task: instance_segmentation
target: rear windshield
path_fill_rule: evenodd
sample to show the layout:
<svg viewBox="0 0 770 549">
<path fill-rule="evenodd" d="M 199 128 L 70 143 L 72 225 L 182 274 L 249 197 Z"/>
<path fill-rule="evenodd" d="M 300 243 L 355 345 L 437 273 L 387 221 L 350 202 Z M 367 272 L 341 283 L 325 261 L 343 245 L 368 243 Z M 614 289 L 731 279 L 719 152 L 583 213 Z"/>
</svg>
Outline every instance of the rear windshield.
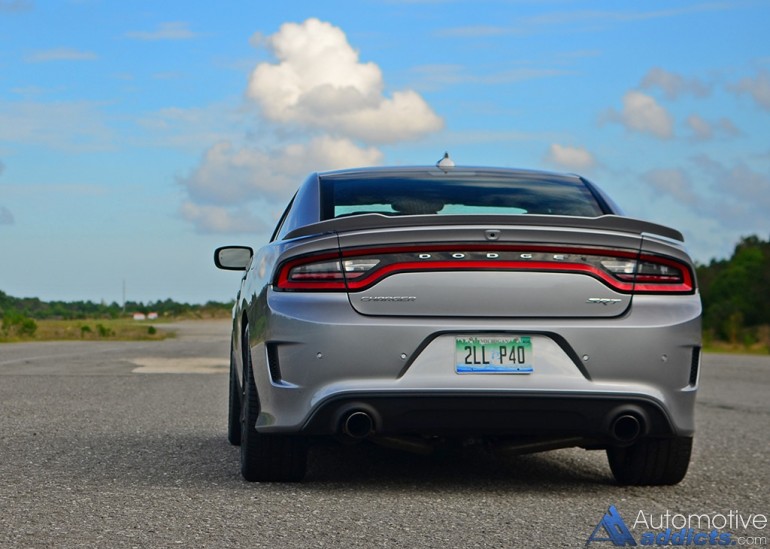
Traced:
<svg viewBox="0 0 770 549">
<path fill-rule="evenodd" d="M 439 176 L 425 175 L 409 177 L 399 175 L 358 178 L 322 178 L 321 183 L 322 220 L 369 213 L 378 213 L 388 215 L 465 215 L 469 214 L 488 215 L 510 215 L 533 214 L 596 217 L 607 213 L 586 184 L 579 180 L 538 177 L 485 177 Z"/>
</svg>

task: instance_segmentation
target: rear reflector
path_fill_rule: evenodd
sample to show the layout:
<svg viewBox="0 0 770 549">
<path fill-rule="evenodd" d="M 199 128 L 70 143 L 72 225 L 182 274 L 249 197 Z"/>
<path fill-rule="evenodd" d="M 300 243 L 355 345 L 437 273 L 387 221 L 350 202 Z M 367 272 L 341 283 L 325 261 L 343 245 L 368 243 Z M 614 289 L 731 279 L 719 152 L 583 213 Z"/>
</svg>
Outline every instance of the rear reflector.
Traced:
<svg viewBox="0 0 770 549">
<path fill-rule="evenodd" d="M 562 247 L 515 247 L 467 245 L 450 249 L 445 244 L 431 247 L 388 248 L 343 250 L 341 260 L 337 254 L 312 255 L 295 258 L 281 265 L 275 283 L 275 289 L 309 291 L 360 291 L 369 288 L 384 278 L 394 274 L 406 272 L 459 271 L 508 271 L 565 272 L 591 276 L 616 291 L 623 293 L 675 293 L 684 294 L 694 292 L 694 278 L 688 265 L 672 258 L 652 255 L 640 255 L 630 250 Z"/>
</svg>

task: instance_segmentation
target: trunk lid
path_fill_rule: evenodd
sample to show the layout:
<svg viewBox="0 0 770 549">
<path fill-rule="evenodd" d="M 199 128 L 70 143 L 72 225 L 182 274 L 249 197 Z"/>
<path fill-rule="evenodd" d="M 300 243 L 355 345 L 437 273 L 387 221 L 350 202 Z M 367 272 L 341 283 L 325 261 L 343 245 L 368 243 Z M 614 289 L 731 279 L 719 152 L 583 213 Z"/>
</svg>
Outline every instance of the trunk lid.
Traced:
<svg viewBox="0 0 770 549">
<path fill-rule="evenodd" d="M 642 242 L 642 235 L 596 228 L 466 225 L 384 228 L 342 233 L 338 234 L 341 257 L 351 306 L 363 315 L 465 317 L 516 317 L 539 318 L 564 317 L 599 318 L 623 315 L 632 302 L 633 279 L 619 280 L 607 272 L 607 267 L 628 271 L 627 262 L 637 260 Z"/>
</svg>

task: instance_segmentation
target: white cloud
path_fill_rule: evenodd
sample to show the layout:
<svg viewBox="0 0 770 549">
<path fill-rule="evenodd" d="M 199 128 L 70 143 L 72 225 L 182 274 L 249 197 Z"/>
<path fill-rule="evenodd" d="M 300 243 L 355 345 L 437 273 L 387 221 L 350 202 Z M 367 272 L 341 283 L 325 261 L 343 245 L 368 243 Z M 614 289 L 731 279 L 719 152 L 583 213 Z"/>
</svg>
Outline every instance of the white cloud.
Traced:
<svg viewBox="0 0 770 549">
<path fill-rule="evenodd" d="M 708 140 L 712 138 L 714 134 L 711 124 L 698 115 L 694 114 L 689 116 L 686 120 L 687 125 L 693 133 L 693 137 L 698 140 Z"/>
<path fill-rule="evenodd" d="M 712 2 L 677 8 L 644 11 L 630 10 L 598 10 L 590 9 L 567 11 L 552 11 L 538 15 L 519 17 L 507 26 L 478 26 L 472 25 L 445 29 L 438 32 L 438 36 L 453 38 L 466 38 L 493 37 L 503 35 L 529 35 L 547 32 L 555 32 L 553 26 L 569 26 L 569 32 L 596 32 L 597 29 L 626 23 L 678 17 L 703 12 L 726 10 L 730 8 L 729 4 Z"/>
<path fill-rule="evenodd" d="M 675 99 L 684 94 L 691 94 L 697 97 L 705 97 L 709 95 L 711 90 L 709 86 L 695 78 L 688 79 L 676 73 L 670 72 L 658 67 L 654 67 L 648 72 L 643 79 L 640 85 L 642 89 L 660 88 L 668 98 Z"/>
<path fill-rule="evenodd" d="M 63 47 L 53 49 L 38 51 L 27 55 L 23 58 L 26 62 L 33 63 L 57 61 L 86 61 L 98 59 L 98 56 L 92 52 Z"/>
<path fill-rule="evenodd" d="M 611 108 L 605 116 L 607 120 L 619 123 L 629 130 L 649 134 L 662 139 L 672 138 L 674 132 L 673 128 L 674 124 L 673 119 L 669 113 L 650 96 L 635 90 L 631 90 L 623 97 L 623 110 L 619 113 Z"/>
<path fill-rule="evenodd" d="M 439 37 L 456 38 L 468 38 L 493 37 L 514 34 L 520 34 L 521 30 L 512 27 L 490 26 L 479 25 L 475 26 L 469 26 L 448 28 L 440 30 L 434 34 Z"/>
<path fill-rule="evenodd" d="M 466 84 L 486 86 L 492 86 L 572 74 L 571 70 L 527 67 L 500 70 L 484 74 L 475 73 L 476 68 L 470 68 L 455 64 L 436 64 L 414 67 L 411 71 L 417 78 L 416 88 L 423 90 L 437 90 L 449 86 Z"/>
<path fill-rule="evenodd" d="M 87 151 L 110 149 L 114 138 L 113 132 L 107 125 L 99 103 L 83 101 L 73 102 L 55 102 L 49 103 L 28 101 L 10 102 L 0 102 L 0 142 L 6 141 L 17 144 L 21 143 L 43 145 L 62 150 Z"/>
<path fill-rule="evenodd" d="M 317 19 L 308 19 L 305 23 L 285 23 L 276 34 L 266 37 L 257 33 L 249 41 L 254 45 L 267 47 L 278 62 L 259 64 L 252 72 L 246 92 L 260 107 L 259 129 L 242 128 L 248 145 L 236 144 L 234 138 L 218 139 L 206 150 L 199 163 L 190 173 L 177 179 L 188 195 L 179 214 L 202 232 L 255 232 L 273 224 L 292 194 L 310 172 L 374 165 L 382 163 L 382 152 L 372 145 L 414 139 L 441 128 L 443 123 L 419 94 L 411 90 L 400 90 L 386 96 L 382 72 L 374 62 L 362 63 L 341 29 Z M 205 112 L 176 109 L 165 109 L 140 122 L 162 133 L 176 134 L 192 120 L 208 116 Z M 246 126 L 255 123 L 242 112 L 238 113 Z M 221 126 L 221 122 L 212 123 L 212 127 Z"/>
<path fill-rule="evenodd" d="M 251 74 L 247 93 L 249 97 L 258 102 L 266 118 L 273 121 L 320 129 L 338 135 L 371 143 L 389 143 L 417 138 L 443 128 L 443 123 L 421 96 L 412 90 L 398 91 L 387 98 L 383 93 L 385 87 L 381 71 L 374 62 L 362 63 L 341 29 L 312 17 L 301 24 L 285 23 L 277 33 L 267 38 L 268 47 L 279 61 L 275 64 L 260 63 Z"/>
<path fill-rule="evenodd" d="M 646 182 L 658 193 L 669 195 L 679 202 L 689 206 L 696 206 L 700 201 L 689 176 L 684 170 L 678 169 L 656 169 L 643 174 L 642 179 Z"/>
<path fill-rule="evenodd" d="M 767 223 L 767 212 L 770 208 L 770 175 L 755 171 L 743 162 L 736 162 L 730 167 L 706 155 L 699 155 L 692 160 L 712 181 L 712 188 L 721 196 L 720 208 L 729 204 L 741 210 L 750 217 L 760 220 L 765 226 Z M 734 222 L 747 222 L 748 218 L 728 220 Z"/>
<path fill-rule="evenodd" d="M 593 168 L 596 164 L 596 159 L 588 150 L 578 147 L 565 146 L 555 143 L 550 146 L 546 157 L 546 161 L 568 169 L 581 170 L 587 170 Z"/>
<path fill-rule="evenodd" d="M 150 146 L 193 148 L 198 151 L 210 147 L 212 143 L 231 140 L 237 135 L 241 135 L 248 130 L 253 121 L 252 117 L 242 109 L 235 107 L 230 102 L 220 102 L 201 107 L 180 108 L 176 107 L 165 107 L 136 119 L 136 123 L 143 129 L 150 133 Z"/>
<path fill-rule="evenodd" d="M 32 0 L 0 0 L 0 12 L 13 13 L 28 11 L 34 8 L 34 4 Z"/>
<path fill-rule="evenodd" d="M 183 218 L 193 223 L 199 232 L 243 232 L 247 226 L 253 232 L 257 226 L 254 219 L 260 219 L 261 227 L 267 227 L 273 219 L 284 208 L 288 198 L 310 172 L 379 164 L 383 155 L 375 148 L 361 148 L 349 140 L 322 136 L 305 143 L 295 143 L 273 150 L 266 150 L 254 148 L 238 148 L 227 142 L 217 143 L 206 152 L 200 163 L 189 176 L 180 178 L 179 182 L 186 190 L 190 198 L 183 206 L 181 212 Z M 260 215 L 252 215 L 249 205 L 259 202 Z"/>
<path fill-rule="evenodd" d="M 738 137 L 743 133 L 736 127 L 732 121 L 724 117 L 713 123 L 706 120 L 695 113 L 686 118 L 685 123 L 692 132 L 693 139 L 700 141 L 704 141 L 712 139 L 718 134 L 728 137 Z"/>
<path fill-rule="evenodd" d="M 185 22 L 164 22 L 159 25 L 158 28 L 152 31 L 134 31 L 125 33 L 125 37 L 132 39 L 144 41 L 179 40 L 185 40 L 194 38 L 199 35 L 189 29 L 189 23 Z"/>
<path fill-rule="evenodd" d="M 729 118 L 722 117 L 717 121 L 716 125 L 718 130 L 725 135 L 732 137 L 738 137 L 743 135 L 743 133 Z"/>
<path fill-rule="evenodd" d="M 755 78 L 744 78 L 734 85 L 727 88 L 738 95 L 745 94 L 749 94 L 761 109 L 770 111 L 770 71 L 766 70 L 761 70 Z"/>
<path fill-rule="evenodd" d="M 242 233 L 255 234 L 270 228 L 264 220 L 256 216 L 248 209 L 244 207 L 232 208 L 227 208 L 219 206 L 200 205 L 187 201 L 180 208 L 180 213 L 183 219 L 192 223 L 200 233 Z"/>
<path fill-rule="evenodd" d="M 207 151 L 198 167 L 189 176 L 179 179 L 195 202 L 218 205 L 232 205 L 261 198 L 273 200 L 285 200 L 309 172 L 376 164 L 381 161 L 381 153 L 373 148 L 360 148 L 350 141 L 323 136 L 304 144 L 299 143 L 287 145 L 283 149 L 265 150 L 254 148 L 236 148 L 229 142 L 218 142 Z"/>
<path fill-rule="evenodd" d="M 0 225 L 12 225 L 16 222 L 13 215 L 5 206 L 0 206 Z"/>
</svg>

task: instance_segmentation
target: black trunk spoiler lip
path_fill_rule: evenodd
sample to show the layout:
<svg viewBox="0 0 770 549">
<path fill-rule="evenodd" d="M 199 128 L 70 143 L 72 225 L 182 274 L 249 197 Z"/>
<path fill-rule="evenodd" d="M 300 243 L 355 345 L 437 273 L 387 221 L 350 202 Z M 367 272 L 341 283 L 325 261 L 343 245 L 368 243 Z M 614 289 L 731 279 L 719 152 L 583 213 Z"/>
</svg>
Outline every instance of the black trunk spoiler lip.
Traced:
<svg viewBox="0 0 770 549">
<path fill-rule="evenodd" d="M 609 215 L 594 217 L 535 215 L 431 215 L 391 216 L 371 213 L 326 220 L 295 229 L 287 234 L 285 238 L 290 239 L 328 233 L 340 233 L 364 230 L 433 226 L 465 226 L 472 225 L 493 228 L 505 226 L 535 226 L 600 230 L 605 230 L 637 234 L 652 234 L 682 242 L 684 238 L 681 232 L 666 226 L 625 216 Z"/>
</svg>

